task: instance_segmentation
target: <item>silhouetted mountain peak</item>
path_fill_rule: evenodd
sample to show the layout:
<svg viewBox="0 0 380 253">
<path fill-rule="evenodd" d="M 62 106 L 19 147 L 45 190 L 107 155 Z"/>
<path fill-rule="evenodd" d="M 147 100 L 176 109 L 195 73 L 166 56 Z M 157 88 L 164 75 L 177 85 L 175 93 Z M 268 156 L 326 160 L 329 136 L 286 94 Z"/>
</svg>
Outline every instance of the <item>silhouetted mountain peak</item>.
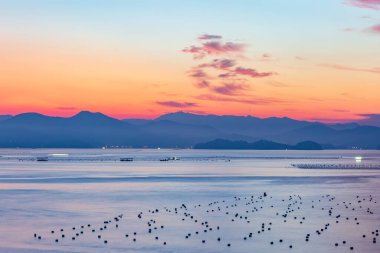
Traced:
<svg viewBox="0 0 380 253">
<path fill-rule="evenodd" d="M 106 123 L 107 124 L 111 123 L 116 124 L 129 124 L 108 116 L 99 112 L 82 111 L 77 114 L 71 117 L 70 120 L 75 122 L 87 124 L 86 123 L 102 124 Z"/>
<path fill-rule="evenodd" d="M 39 113 L 31 112 L 25 112 L 27 113 L 22 113 L 15 116 L 13 117 L 16 118 L 41 118 L 50 117 Z"/>
<path fill-rule="evenodd" d="M 112 118 L 110 117 L 105 115 L 99 112 L 82 111 L 80 111 L 80 112 L 70 118 L 83 119 L 98 118 Z"/>
<path fill-rule="evenodd" d="M 51 121 L 57 119 L 61 119 L 58 117 L 52 117 L 41 114 L 40 113 L 28 112 L 29 113 L 25 113 L 19 114 L 7 120 L 6 121 L 6 122 L 15 123 L 20 123 L 22 122 L 27 124 L 31 123 L 35 123 L 42 122 Z"/>
</svg>

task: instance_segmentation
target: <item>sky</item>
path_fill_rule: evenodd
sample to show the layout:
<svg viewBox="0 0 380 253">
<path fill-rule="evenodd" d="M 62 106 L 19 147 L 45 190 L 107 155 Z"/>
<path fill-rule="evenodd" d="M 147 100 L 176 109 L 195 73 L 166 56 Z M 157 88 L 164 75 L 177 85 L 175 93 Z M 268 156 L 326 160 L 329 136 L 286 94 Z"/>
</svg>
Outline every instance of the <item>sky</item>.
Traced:
<svg viewBox="0 0 380 253">
<path fill-rule="evenodd" d="M 189 1 L 165 0 L 0 0 L 0 114 L 17 114 L 25 112 L 37 112 L 48 115 L 71 116 L 82 110 L 98 111 L 117 118 L 153 118 L 168 112 L 183 111 L 201 114 L 271 116 L 328 122 L 362 121 L 366 123 L 380 119 L 380 0 L 195 0 Z"/>
</svg>

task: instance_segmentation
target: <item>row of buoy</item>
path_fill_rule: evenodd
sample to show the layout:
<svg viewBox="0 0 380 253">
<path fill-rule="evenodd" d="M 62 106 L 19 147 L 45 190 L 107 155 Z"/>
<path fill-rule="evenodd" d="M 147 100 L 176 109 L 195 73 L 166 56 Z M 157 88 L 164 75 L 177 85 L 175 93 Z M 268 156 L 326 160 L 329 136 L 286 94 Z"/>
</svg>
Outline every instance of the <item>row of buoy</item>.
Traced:
<svg viewBox="0 0 380 253">
<path fill-rule="evenodd" d="M 210 233 L 214 234 L 220 231 L 225 234 L 223 227 L 224 223 L 218 224 L 204 218 L 217 215 L 216 213 L 224 214 L 226 217 L 230 217 L 231 222 L 240 226 L 246 225 L 252 228 L 251 221 L 258 221 L 252 215 L 258 212 L 268 212 L 277 204 L 279 208 L 283 208 L 283 212 L 276 212 L 276 216 L 282 217 L 285 223 L 297 223 L 301 225 L 313 218 L 297 214 L 298 211 L 309 207 L 300 195 L 291 195 L 286 198 L 281 199 L 278 203 L 272 201 L 272 197 L 265 192 L 257 196 L 241 197 L 234 196 L 233 201 L 220 200 L 211 202 L 207 204 L 199 204 L 193 205 L 193 209 L 188 205 L 183 203 L 176 207 L 172 208 L 153 208 L 145 212 L 138 212 L 136 216 L 136 220 L 144 223 L 146 227 L 147 234 L 152 236 L 153 241 L 160 241 L 164 246 L 171 242 L 161 239 L 165 237 L 162 231 L 171 224 L 160 224 L 158 220 L 163 210 L 168 215 L 176 217 L 181 221 L 200 228 L 195 231 L 189 231 L 184 234 L 184 240 L 190 240 L 198 238 L 202 245 L 207 243 L 208 239 L 202 236 Z M 51 230 L 50 235 L 57 237 L 53 240 L 57 243 L 61 240 L 65 239 L 68 232 L 73 233 L 72 240 L 78 240 L 85 231 L 87 229 L 94 233 L 98 232 L 97 238 L 105 244 L 110 244 L 109 240 L 103 237 L 101 233 L 112 228 L 118 229 L 124 215 L 120 215 L 103 222 L 102 226 L 94 226 L 90 224 L 78 226 L 74 226 L 66 232 L 62 227 L 59 231 Z M 343 217 L 338 208 L 339 207 L 347 210 L 346 206 L 353 206 L 355 202 L 343 201 L 338 203 L 335 196 L 327 194 L 311 201 L 311 209 L 317 209 L 326 213 L 327 217 L 336 220 L 336 224 L 340 222 L 349 222 L 354 221 L 356 225 L 360 224 L 357 217 Z M 273 228 L 273 220 L 263 220 L 257 231 L 257 235 L 251 232 L 241 237 L 243 241 L 247 241 L 264 233 L 271 232 Z M 291 244 L 286 244 L 285 238 L 279 238 L 268 241 L 270 245 L 287 245 L 291 250 L 294 246 L 294 242 Z M 358 195 L 355 204 L 360 205 L 364 205 L 369 202 L 376 203 L 371 195 L 370 198 L 359 198 Z M 315 231 L 315 235 L 320 236 L 331 227 L 331 223 L 328 222 Z M 124 233 L 126 239 L 130 239 L 134 242 L 137 242 L 138 236 L 137 230 L 132 233 Z M 216 242 L 224 242 L 227 247 L 232 247 L 232 243 L 225 238 L 216 235 Z M 378 235 L 378 228 L 372 231 L 372 243 L 376 244 Z M 347 240 L 332 243 L 336 247 L 348 244 Z M 312 233 L 308 232 L 305 237 L 305 242 L 310 243 Z M 42 241 L 42 235 L 35 233 L 34 238 Z M 367 207 L 367 215 L 373 214 L 373 210 Z M 204 217 L 200 211 L 195 212 L 195 210 L 203 208 Z M 361 209 L 350 208 L 349 211 L 354 212 Z M 334 206 L 326 207 L 327 202 L 335 205 Z M 349 249 L 354 251 L 354 246 L 350 245 Z M 265 204 L 270 200 L 270 205 Z M 365 233 L 361 237 L 366 238 Z"/>
</svg>

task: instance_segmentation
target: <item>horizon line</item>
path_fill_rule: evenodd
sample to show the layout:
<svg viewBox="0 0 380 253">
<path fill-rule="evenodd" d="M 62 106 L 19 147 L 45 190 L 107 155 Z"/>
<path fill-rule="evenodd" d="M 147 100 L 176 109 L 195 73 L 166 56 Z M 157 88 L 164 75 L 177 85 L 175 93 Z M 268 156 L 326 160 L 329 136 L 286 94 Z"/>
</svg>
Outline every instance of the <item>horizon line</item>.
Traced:
<svg viewBox="0 0 380 253">
<path fill-rule="evenodd" d="M 28 114 L 37 114 L 49 117 L 66 118 L 71 118 L 81 113 L 87 112 L 88 113 L 96 114 L 98 113 L 117 120 L 124 120 L 128 119 L 135 120 L 154 120 L 159 118 L 162 116 L 170 114 L 181 113 L 196 115 L 203 116 L 217 116 L 221 117 L 225 116 L 240 117 L 251 117 L 261 119 L 268 119 L 272 118 L 285 119 L 289 119 L 293 120 L 310 122 L 328 124 L 346 124 L 353 123 L 360 124 L 360 122 L 369 118 L 368 116 L 363 116 L 367 118 L 361 119 L 302 119 L 294 118 L 286 116 L 277 116 L 261 117 L 250 114 L 244 115 L 225 114 L 205 113 L 187 111 L 181 110 L 163 113 L 152 117 L 138 117 L 118 116 L 101 112 L 102 111 L 83 110 L 79 110 L 69 116 L 65 116 L 48 114 L 36 111 L 30 111 L 14 114 L 1 114 L 0 116 L 7 116 L 14 117 L 19 115 Z M 374 126 L 379 126 L 375 124 L 371 124 Z M 371 125 L 370 123 L 366 125 Z"/>
</svg>

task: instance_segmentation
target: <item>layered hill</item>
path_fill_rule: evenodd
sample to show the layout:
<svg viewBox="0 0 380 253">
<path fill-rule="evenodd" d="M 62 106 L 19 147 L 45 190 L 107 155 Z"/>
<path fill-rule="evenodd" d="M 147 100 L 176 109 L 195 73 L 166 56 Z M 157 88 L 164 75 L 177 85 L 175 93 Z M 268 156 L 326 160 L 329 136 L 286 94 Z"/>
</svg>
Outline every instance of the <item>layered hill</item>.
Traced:
<svg viewBox="0 0 380 253">
<path fill-rule="evenodd" d="M 181 112 L 166 114 L 154 119 L 129 119 L 119 120 L 100 113 L 83 111 L 69 118 L 60 117 L 51 117 L 36 113 L 25 113 L 14 116 L 6 115 L 0 118 L 0 147 L 41 148 L 67 148 L 132 147 L 138 148 L 143 147 L 157 148 L 190 148 L 197 144 L 209 142 L 218 139 L 233 141 L 255 142 L 260 140 L 264 140 L 289 145 L 295 145 L 300 142 L 309 141 L 319 143 L 325 148 L 358 148 L 373 149 L 380 146 L 380 127 L 364 126 L 355 123 L 341 124 L 325 124 L 318 122 L 301 121 L 288 118 L 261 118 L 250 116 L 236 116 L 200 115 Z"/>
</svg>

